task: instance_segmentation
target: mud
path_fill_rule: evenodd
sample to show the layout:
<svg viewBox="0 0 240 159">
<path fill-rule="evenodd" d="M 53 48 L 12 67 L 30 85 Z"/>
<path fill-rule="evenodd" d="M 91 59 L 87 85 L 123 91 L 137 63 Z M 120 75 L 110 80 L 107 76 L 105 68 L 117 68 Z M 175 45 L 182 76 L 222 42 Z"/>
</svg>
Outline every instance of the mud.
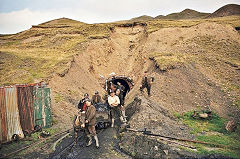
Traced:
<svg viewBox="0 0 240 159">
<path fill-rule="evenodd" d="M 95 146 L 95 142 L 93 138 L 93 143 L 90 147 L 86 147 L 87 139 L 85 135 L 81 132 L 79 133 L 79 137 L 77 143 L 73 145 L 70 144 L 74 143 L 74 141 L 72 136 L 67 137 L 69 138 L 64 139 L 62 143 L 58 146 L 56 151 L 50 155 L 47 159 L 74 159 L 79 158 L 83 159 L 88 158 L 88 159 L 103 158 L 117 158 L 121 159 L 127 158 L 125 159 L 132 158 L 120 151 L 118 143 L 120 142 L 119 138 L 118 137 L 117 128 L 107 128 L 109 129 L 100 130 L 97 135 L 98 135 L 100 146 L 98 150 Z M 61 151 L 64 150 L 63 152 Z"/>
<path fill-rule="evenodd" d="M 86 147 L 87 139 L 83 132 L 79 132 L 79 137 L 77 142 L 75 145 L 72 135 L 62 141 L 62 143 L 58 146 L 56 151 L 48 156 L 47 159 L 71 159 L 78 158 L 82 159 L 87 158 L 114 158 L 118 159 L 125 158 L 160 158 L 164 159 L 166 158 L 177 159 L 181 158 L 196 159 L 201 159 L 210 158 L 214 159 L 221 158 L 226 158 L 228 157 L 213 154 L 204 156 L 195 153 L 196 149 L 191 144 L 174 141 L 166 140 L 162 138 L 150 136 L 142 133 L 127 131 L 118 119 L 117 124 L 114 128 L 109 128 L 98 131 L 98 135 L 100 143 L 100 149 L 96 149 L 94 141 L 90 147 Z M 194 139 L 194 136 L 189 133 L 190 129 L 184 125 L 174 117 L 165 109 L 161 107 L 158 103 L 151 101 L 151 98 L 146 98 L 144 95 L 140 95 L 135 98 L 133 102 L 127 106 L 127 112 L 130 128 L 141 130 L 145 128 L 153 133 L 171 137 L 175 137 L 187 139 Z M 145 119 L 149 117 L 149 121 Z"/>
</svg>

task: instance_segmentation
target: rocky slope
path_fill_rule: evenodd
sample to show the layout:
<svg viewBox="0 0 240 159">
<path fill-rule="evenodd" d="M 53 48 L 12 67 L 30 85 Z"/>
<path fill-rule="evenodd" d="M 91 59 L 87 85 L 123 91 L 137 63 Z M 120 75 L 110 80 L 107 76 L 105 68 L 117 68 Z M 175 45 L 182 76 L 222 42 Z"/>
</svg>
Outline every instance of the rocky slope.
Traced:
<svg viewBox="0 0 240 159">
<path fill-rule="evenodd" d="M 209 14 L 208 18 L 221 17 L 235 15 L 240 15 L 240 5 L 236 4 L 229 4 L 227 5 L 226 5 L 220 8 L 210 15 Z"/>
</svg>

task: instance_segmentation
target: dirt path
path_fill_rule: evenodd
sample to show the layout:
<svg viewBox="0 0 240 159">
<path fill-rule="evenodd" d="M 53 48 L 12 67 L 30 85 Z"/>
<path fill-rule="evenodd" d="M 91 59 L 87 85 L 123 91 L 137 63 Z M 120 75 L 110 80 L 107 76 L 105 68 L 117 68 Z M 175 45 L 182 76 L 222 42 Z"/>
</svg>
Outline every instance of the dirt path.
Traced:
<svg viewBox="0 0 240 159">
<path fill-rule="evenodd" d="M 84 132 L 80 132 L 79 137 L 77 144 L 72 147 L 70 146 L 73 141 L 73 137 L 71 136 L 70 136 L 63 140 L 63 142 L 58 146 L 56 151 L 48 157 L 48 159 L 52 158 L 57 159 L 68 158 L 66 159 L 82 158 L 80 159 L 89 158 L 93 158 L 91 159 L 100 158 L 113 158 L 124 159 L 131 158 L 120 151 L 119 148 L 118 144 L 119 142 L 117 130 L 116 128 L 107 128 L 109 129 L 101 130 L 98 134 L 100 144 L 100 148 L 96 150 L 94 141 L 93 139 L 93 143 L 90 147 L 86 147 L 86 136 L 81 134 Z M 68 145 L 68 148 L 63 153 L 62 150 L 66 148 Z"/>
</svg>

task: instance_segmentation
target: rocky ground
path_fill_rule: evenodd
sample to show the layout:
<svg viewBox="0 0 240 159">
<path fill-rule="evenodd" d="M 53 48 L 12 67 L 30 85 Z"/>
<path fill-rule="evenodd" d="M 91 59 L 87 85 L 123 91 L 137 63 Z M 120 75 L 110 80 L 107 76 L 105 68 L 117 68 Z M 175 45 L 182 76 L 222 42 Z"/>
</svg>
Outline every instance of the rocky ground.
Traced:
<svg viewBox="0 0 240 159">
<path fill-rule="evenodd" d="M 95 145 L 88 147 L 85 146 L 87 140 L 85 135 L 81 131 L 79 134 L 79 138 L 77 144 L 73 144 L 73 138 L 71 135 L 64 139 L 58 147 L 56 151 L 49 155 L 47 158 L 61 159 L 86 158 L 185 158 L 200 159 L 211 158 L 215 159 L 220 158 L 231 158 L 226 156 L 213 154 L 205 155 L 199 155 L 195 153 L 196 149 L 191 143 L 178 141 L 179 140 L 171 140 L 160 137 L 156 137 L 138 132 L 134 132 L 130 129 L 137 130 L 144 130 L 144 128 L 154 134 L 157 134 L 169 137 L 193 140 L 196 138 L 188 132 L 191 130 L 170 114 L 166 109 L 162 108 L 159 104 L 154 102 L 143 94 L 136 97 L 132 103 L 128 105 L 127 109 L 128 121 L 128 128 L 121 125 L 119 121 L 115 128 L 109 128 L 98 131 L 98 136 L 100 140 L 100 149 L 96 149 Z"/>
</svg>

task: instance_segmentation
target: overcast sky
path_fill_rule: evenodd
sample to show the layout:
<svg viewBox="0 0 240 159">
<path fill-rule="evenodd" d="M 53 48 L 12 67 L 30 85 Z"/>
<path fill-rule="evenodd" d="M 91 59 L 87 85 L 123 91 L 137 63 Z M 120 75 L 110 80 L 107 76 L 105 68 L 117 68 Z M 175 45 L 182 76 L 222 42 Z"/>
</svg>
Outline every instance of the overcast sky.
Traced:
<svg viewBox="0 0 240 159">
<path fill-rule="evenodd" d="M 96 23 L 111 22 L 115 21 L 131 19 L 131 18 L 143 15 L 155 16 L 160 15 L 166 15 L 175 12 L 179 12 L 187 8 L 193 9 L 202 12 L 213 12 L 217 9 L 227 4 L 233 3 L 236 4 L 240 4 L 240 0 L 170 0 L 104 0 L 0 0 L 0 34 L 15 33 L 28 29 L 33 25 L 35 25 L 54 19 L 58 18 L 65 17 L 88 23 Z"/>
</svg>

